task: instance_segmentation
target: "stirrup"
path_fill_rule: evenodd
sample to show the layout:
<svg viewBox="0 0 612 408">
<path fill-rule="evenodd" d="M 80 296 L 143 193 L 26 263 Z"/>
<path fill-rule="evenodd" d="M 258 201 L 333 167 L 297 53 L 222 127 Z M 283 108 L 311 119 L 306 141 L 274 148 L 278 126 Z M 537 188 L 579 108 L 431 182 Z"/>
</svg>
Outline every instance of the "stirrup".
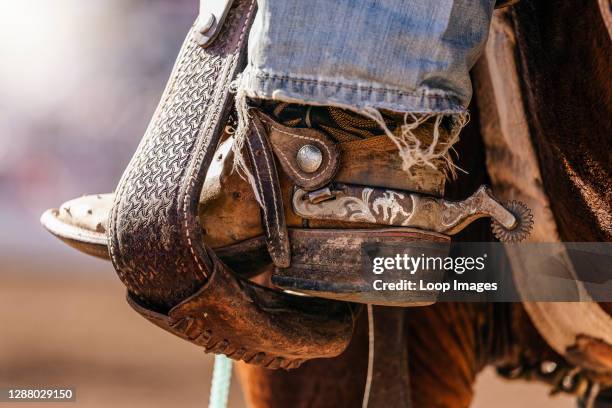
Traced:
<svg viewBox="0 0 612 408">
<path fill-rule="evenodd" d="M 205 242 L 199 218 L 199 202 L 206 175 L 214 159 L 233 105 L 229 86 L 245 63 L 247 33 L 256 12 L 256 0 L 235 0 L 225 17 L 225 22 L 210 39 L 203 41 L 202 29 L 198 21 L 187 36 L 165 92 L 148 129 L 118 186 L 106 221 L 91 232 L 91 224 L 80 222 L 65 214 L 67 208 L 45 212 L 42 219 L 44 225 L 61 238 L 85 251 L 100 256 L 104 238 L 108 240 L 108 254 L 119 276 L 128 289 L 128 301 L 134 309 L 154 324 L 209 351 L 270 368 L 295 368 L 308 359 L 336 356 L 344 350 L 352 336 L 354 308 L 347 303 L 293 296 L 255 284 L 233 272 Z M 85 200 L 71 203 L 73 209 L 86 207 L 84 218 L 95 213 Z M 97 199 L 85 198 L 95 204 L 108 203 L 109 195 Z"/>
</svg>

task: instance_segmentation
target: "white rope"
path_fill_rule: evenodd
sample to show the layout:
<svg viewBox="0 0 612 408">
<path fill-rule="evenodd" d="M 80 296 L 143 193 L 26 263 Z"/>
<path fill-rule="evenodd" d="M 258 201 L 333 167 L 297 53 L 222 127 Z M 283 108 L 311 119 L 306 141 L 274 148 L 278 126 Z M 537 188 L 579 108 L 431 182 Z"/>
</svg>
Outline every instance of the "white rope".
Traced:
<svg viewBox="0 0 612 408">
<path fill-rule="evenodd" d="M 227 408 L 232 372 L 232 360 L 225 356 L 220 354 L 215 356 L 209 403 L 208 408 Z"/>
<path fill-rule="evenodd" d="M 366 381 L 363 398 L 362 404 L 362 408 L 367 408 L 369 403 L 370 394 L 373 374 L 374 356 L 374 343 L 375 339 L 374 330 L 374 321 L 373 308 L 371 304 L 367 304 L 368 324 L 368 341 L 369 345 L 368 350 L 368 363 Z"/>
</svg>

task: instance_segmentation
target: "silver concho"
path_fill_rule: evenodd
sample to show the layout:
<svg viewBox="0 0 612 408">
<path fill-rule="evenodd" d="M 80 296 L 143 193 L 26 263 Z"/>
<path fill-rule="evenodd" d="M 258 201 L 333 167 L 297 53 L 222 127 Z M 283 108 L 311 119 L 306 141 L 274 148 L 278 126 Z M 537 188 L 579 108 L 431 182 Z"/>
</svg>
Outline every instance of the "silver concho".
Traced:
<svg viewBox="0 0 612 408">
<path fill-rule="evenodd" d="M 307 173 L 312 173 L 318 170 L 321 165 L 323 160 L 323 156 L 321 151 L 318 147 L 308 144 L 300 148 L 297 154 L 296 159 L 297 163 L 301 170 Z"/>
</svg>

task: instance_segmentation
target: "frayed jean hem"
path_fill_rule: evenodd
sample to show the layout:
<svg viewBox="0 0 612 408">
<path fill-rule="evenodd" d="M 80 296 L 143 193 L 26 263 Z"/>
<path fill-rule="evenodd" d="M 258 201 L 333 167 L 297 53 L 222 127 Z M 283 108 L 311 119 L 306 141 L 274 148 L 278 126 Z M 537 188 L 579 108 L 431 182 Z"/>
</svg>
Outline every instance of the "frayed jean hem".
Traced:
<svg viewBox="0 0 612 408">
<path fill-rule="evenodd" d="M 268 99 L 294 103 L 329 106 L 336 106 L 360 112 L 366 109 L 383 109 L 398 112 L 447 114 L 461 113 L 466 111 L 458 97 L 450 92 L 446 94 L 439 91 L 433 92 L 425 89 L 412 92 L 371 84 L 358 84 L 346 79 L 306 78 L 293 76 L 289 74 L 269 73 L 247 68 L 242 74 L 239 80 L 239 86 L 249 98 Z"/>
</svg>

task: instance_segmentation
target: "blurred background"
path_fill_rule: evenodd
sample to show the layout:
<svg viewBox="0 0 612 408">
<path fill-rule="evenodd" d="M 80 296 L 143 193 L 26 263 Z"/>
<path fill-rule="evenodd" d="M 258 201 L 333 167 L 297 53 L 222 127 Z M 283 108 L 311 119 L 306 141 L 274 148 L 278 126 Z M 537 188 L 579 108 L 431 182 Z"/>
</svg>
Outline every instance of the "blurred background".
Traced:
<svg viewBox="0 0 612 408">
<path fill-rule="evenodd" d="M 43 210 L 85 193 L 111 192 L 131 156 L 158 101 L 182 41 L 197 12 L 198 0 L 0 0 L 0 387 L 66 386 L 76 388 L 77 401 L 66 406 L 93 407 L 111 406 L 122 407 L 203 407 L 207 404 L 213 357 L 149 324 L 124 303 L 124 289 L 108 263 L 75 252 L 44 231 L 37 221 Z M 548 399 L 545 386 L 520 383 L 504 383 L 488 370 L 477 381 L 475 407 L 571 407 L 572 399 L 562 397 Z M 233 382 L 230 407 L 244 407 L 237 380 Z"/>
</svg>

